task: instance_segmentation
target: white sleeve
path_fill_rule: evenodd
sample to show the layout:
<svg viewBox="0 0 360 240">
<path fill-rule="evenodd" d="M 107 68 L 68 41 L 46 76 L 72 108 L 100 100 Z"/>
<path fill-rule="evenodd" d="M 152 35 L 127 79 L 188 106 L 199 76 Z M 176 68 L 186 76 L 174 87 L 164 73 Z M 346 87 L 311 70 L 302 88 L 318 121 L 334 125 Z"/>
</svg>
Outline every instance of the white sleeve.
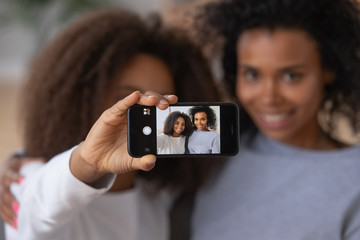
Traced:
<svg viewBox="0 0 360 240">
<path fill-rule="evenodd" d="M 95 188 L 91 187 L 74 177 L 70 171 L 69 162 L 74 148 L 56 156 L 33 173 L 25 173 L 25 179 L 18 192 L 14 192 L 20 204 L 20 208 L 18 214 L 18 222 L 17 239 L 50 239 L 51 235 L 55 233 L 58 228 L 72 219 L 82 207 L 98 196 L 109 190 L 115 179 L 115 175 L 109 174 L 105 176 L 97 182 Z M 13 239 L 8 234 L 6 239 Z"/>
<path fill-rule="evenodd" d="M 158 136 L 157 137 L 157 153 L 160 153 L 164 151 L 165 145 L 164 147 L 165 143 L 165 136 L 166 135 L 162 134 Z"/>
</svg>

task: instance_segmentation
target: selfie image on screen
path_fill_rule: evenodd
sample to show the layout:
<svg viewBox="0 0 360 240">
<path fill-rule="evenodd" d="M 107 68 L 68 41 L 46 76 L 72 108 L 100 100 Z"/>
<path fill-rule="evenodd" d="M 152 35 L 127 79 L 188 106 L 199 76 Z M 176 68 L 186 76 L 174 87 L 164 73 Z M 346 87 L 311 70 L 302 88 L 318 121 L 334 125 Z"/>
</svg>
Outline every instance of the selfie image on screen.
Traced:
<svg viewBox="0 0 360 240">
<path fill-rule="evenodd" d="M 165 110 L 156 109 L 157 134 L 157 154 L 220 154 L 220 106 L 171 106 Z"/>
</svg>

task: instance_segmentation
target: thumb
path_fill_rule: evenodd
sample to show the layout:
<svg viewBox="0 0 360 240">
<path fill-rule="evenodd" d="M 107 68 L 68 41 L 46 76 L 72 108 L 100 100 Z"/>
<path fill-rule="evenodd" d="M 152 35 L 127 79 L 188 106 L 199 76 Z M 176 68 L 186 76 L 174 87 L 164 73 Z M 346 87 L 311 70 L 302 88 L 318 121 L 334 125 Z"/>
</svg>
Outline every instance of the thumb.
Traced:
<svg viewBox="0 0 360 240">
<path fill-rule="evenodd" d="M 156 156 L 154 155 L 146 155 L 142 157 L 141 157 L 137 163 L 138 163 L 138 168 L 144 171 L 149 171 L 154 168 L 156 161 Z"/>
</svg>

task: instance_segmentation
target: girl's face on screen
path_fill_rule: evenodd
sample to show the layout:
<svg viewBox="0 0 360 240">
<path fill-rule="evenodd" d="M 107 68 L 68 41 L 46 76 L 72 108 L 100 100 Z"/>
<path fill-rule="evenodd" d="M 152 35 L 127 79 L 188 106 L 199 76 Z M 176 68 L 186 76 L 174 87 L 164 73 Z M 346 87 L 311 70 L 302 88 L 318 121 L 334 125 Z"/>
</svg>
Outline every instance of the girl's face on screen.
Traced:
<svg viewBox="0 0 360 240">
<path fill-rule="evenodd" d="M 180 117 L 178 117 L 175 121 L 173 131 L 174 129 L 172 136 L 175 137 L 179 137 L 181 134 L 185 129 L 185 122 L 184 118 Z"/>
<path fill-rule="evenodd" d="M 319 52 L 315 40 L 302 30 L 281 28 L 271 31 L 264 29 L 256 29 L 248 30 L 240 35 L 237 45 L 237 57 L 238 61 L 236 93 L 241 103 L 261 132 L 270 138 L 301 147 L 307 147 L 312 148 L 322 133 L 317 118 L 318 113 L 323 96 L 324 85 L 332 80 L 332 75 L 322 67 Z"/>
</svg>

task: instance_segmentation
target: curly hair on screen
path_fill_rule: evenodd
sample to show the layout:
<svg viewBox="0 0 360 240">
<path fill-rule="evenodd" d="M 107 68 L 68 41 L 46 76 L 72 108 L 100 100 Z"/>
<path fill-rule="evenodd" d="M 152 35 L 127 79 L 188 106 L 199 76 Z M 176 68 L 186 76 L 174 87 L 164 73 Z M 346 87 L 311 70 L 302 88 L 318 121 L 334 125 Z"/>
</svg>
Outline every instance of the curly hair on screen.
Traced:
<svg viewBox="0 0 360 240">
<path fill-rule="evenodd" d="M 221 43 L 217 49 L 222 51 L 222 63 L 224 71 L 224 79 L 231 93 L 235 98 L 236 72 L 237 68 L 236 51 L 236 44 L 239 36 L 246 30 L 257 28 L 265 28 L 271 31 L 277 28 L 303 30 L 316 41 L 323 67 L 334 73 L 334 80 L 325 87 L 322 109 L 329 117 L 326 123 L 331 134 L 334 130 L 337 116 L 345 116 L 350 122 L 355 132 L 360 130 L 360 76 L 360 18 L 359 3 L 354 0 L 305 0 L 301 1 L 295 0 L 278 0 L 274 1 L 262 0 L 224 0 L 207 4 L 199 10 L 196 23 L 200 35 L 203 40 L 209 39 L 213 42 Z M 254 126 L 248 115 L 242 110 L 242 129 L 245 130 Z"/>
</svg>

